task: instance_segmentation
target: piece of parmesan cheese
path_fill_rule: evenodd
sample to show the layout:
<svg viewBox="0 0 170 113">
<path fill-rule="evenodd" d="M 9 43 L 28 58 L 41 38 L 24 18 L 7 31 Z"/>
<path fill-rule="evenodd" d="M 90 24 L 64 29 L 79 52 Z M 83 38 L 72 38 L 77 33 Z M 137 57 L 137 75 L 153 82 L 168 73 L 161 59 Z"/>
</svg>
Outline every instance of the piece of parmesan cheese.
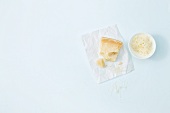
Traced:
<svg viewBox="0 0 170 113">
<path fill-rule="evenodd" d="M 103 58 L 100 58 L 99 60 L 98 58 L 96 62 L 99 67 L 104 68 L 105 67 L 105 63 Z"/>
</svg>

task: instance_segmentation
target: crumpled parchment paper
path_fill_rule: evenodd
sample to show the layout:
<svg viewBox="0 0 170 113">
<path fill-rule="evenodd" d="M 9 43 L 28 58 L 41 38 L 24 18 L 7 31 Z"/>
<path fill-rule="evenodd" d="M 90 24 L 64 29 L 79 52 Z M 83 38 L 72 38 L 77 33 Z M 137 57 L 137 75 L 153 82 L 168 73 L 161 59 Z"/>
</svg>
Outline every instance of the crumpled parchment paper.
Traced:
<svg viewBox="0 0 170 113">
<path fill-rule="evenodd" d="M 109 27 L 98 30 L 91 33 L 86 34 L 82 36 L 82 38 L 85 49 L 88 59 L 89 62 L 91 67 L 94 74 L 93 75 L 98 84 L 99 83 L 109 80 L 118 76 L 126 74 L 134 70 L 134 66 L 130 55 L 127 50 L 125 46 L 125 42 L 122 37 L 119 31 L 117 26 L 115 25 L 113 26 L 109 26 Z M 104 63 L 106 63 L 106 67 L 105 68 L 101 68 L 96 64 L 96 60 L 101 57 L 99 54 L 99 48 L 100 40 L 102 37 L 106 37 L 111 38 L 122 41 L 123 43 L 123 45 L 119 52 L 119 54 L 115 62 L 110 62 L 108 61 Z"/>
</svg>

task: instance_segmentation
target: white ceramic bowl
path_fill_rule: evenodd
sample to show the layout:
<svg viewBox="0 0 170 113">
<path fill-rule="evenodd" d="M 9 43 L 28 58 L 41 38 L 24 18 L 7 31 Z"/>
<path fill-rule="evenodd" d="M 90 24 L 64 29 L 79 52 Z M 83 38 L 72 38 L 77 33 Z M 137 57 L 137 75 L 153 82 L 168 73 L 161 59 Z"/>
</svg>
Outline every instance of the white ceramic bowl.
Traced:
<svg viewBox="0 0 170 113">
<path fill-rule="evenodd" d="M 128 44 L 129 51 L 130 51 L 133 56 L 139 59 L 146 59 L 152 56 L 154 53 L 156 49 L 156 43 L 154 39 L 150 34 L 146 33 L 138 33 L 134 35 L 130 40 Z M 134 51 L 131 46 L 131 42 L 134 37 L 138 35 L 147 35 L 150 39 L 152 42 L 152 51 L 150 52 L 151 53 L 146 56 L 141 56 L 134 52 Z"/>
</svg>

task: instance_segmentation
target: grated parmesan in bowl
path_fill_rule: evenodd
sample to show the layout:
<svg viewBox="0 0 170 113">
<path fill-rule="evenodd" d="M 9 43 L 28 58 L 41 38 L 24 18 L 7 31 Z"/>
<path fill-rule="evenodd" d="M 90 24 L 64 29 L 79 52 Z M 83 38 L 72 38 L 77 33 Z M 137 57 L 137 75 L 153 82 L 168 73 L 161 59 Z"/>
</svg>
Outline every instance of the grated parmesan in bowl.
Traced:
<svg viewBox="0 0 170 113">
<path fill-rule="evenodd" d="M 146 33 L 139 33 L 135 35 L 134 35 L 131 39 L 129 43 L 129 49 L 132 55 L 137 58 L 141 59 L 145 59 L 151 57 L 154 53 L 156 48 L 156 44 L 154 38 L 150 35 Z"/>
</svg>

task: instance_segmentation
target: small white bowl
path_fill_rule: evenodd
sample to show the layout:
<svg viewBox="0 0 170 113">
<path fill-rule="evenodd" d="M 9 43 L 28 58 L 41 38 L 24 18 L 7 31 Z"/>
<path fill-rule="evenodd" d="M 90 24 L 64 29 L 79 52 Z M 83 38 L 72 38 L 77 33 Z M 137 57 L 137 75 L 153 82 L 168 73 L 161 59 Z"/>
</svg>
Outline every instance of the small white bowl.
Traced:
<svg viewBox="0 0 170 113">
<path fill-rule="evenodd" d="M 156 49 L 156 43 L 154 39 L 150 34 L 146 33 L 138 33 L 134 35 L 130 40 L 128 44 L 129 51 L 130 51 L 133 56 L 139 59 L 146 59 L 152 56 L 154 53 Z M 131 46 L 131 42 L 134 37 L 138 35 L 147 35 L 150 39 L 152 42 L 152 48 L 153 48 L 151 52 L 151 53 L 146 56 L 142 56 L 137 54 L 138 53 L 135 53 Z"/>
</svg>

